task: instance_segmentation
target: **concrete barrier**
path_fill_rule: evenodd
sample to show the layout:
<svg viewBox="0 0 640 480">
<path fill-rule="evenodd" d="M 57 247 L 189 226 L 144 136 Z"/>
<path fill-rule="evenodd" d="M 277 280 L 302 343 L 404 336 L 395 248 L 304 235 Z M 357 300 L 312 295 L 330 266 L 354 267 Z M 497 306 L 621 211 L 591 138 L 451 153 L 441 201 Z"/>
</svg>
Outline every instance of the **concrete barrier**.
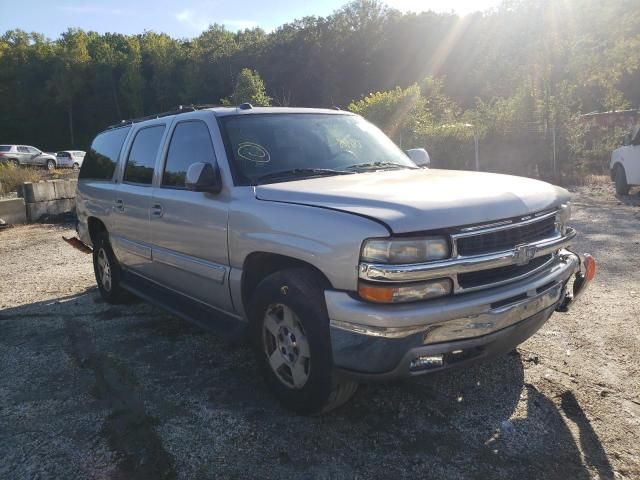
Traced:
<svg viewBox="0 0 640 480">
<path fill-rule="evenodd" d="M 44 216 L 54 216 L 74 212 L 75 210 L 75 194 L 77 183 L 77 179 L 70 179 L 66 180 L 57 180 L 41 181 L 36 183 L 28 182 L 23 183 L 20 194 L 24 197 L 24 201 L 26 208 L 26 216 L 29 222 L 37 221 Z"/>
<path fill-rule="evenodd" d="M 26 217 L 31 222 L 37 221 L 45 216 L 55 216 L 73 212 L 75 211 L 75 199 L 58 199 L 44 202 L 28 203 L 26 205 Z"/>
<path fill-rule="evenodd" d="M 9 199 L 0 199 L 0 218 L 9 224 L 13 224 L 26 223 L 27 220 L 24 200 L 21 198 L 11 198 Z"/>
</svg>

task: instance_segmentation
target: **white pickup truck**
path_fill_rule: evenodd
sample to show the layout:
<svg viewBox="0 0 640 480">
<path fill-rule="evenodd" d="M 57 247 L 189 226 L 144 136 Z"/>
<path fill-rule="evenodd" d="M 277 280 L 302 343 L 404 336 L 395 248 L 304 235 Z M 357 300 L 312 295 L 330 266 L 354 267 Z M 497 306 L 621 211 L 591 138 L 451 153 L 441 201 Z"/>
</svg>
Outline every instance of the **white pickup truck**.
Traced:
<svg viewBox="0 0 640 480">
<path fill-rule="evenodd" d="M 610 164 L 611 179 L 615 182 L 616 193 L 620 195 L 627 195 L 631 186 L 635 186 L 640 185 L 640 127 L 636 127 L 632 133 L 625 136 L 622 146 L 614 150 L 612 153 Z"/>
</svg>

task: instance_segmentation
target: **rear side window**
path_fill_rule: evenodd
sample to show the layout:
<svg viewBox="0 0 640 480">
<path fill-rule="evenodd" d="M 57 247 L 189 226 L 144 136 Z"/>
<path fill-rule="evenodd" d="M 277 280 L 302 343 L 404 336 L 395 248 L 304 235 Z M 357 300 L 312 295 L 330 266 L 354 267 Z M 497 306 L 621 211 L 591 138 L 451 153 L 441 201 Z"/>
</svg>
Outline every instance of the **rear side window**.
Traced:
<svg viewBox="0 0 640 480">
<path fill-rule="evenodd" d="M 9 152 L 11 150 L 11 146 L 9 145 L 0 145 L 0 152 Z"/>
<path fill-rule="evenodd" d="M 171 139 L 162 180 L 162 186 L 177 188 L 185 188 L 186 173 L 190 165 L 197 162 L 212 163 L 216 160 L 211 140 L 209 131 L 205 123 L 201 121 L 189 121 L 179 123 L 175 128 Z"/>
<path fill-rule="evenodd" d="M 89 151 L 85 157 L 79 175 L 79 179 L 111 180 L 113 176 L 122 147 L 131 127 L 125 127 L 104 132 L 98 135 L 94 140 Z"/>
<path fill-rule="evenodd" d="M 140 129 L 136 135 L 129 153 L 123 179 L 124 182 L 150 185 L 152 181 L 155 162 L 165 127 L 161 125 Z"/>
<path fill-rule="evenodd" d="M 65 158 L 69 158 L 70 156 L 71 155 L 67 152 L 57 152 L 56 156 L 59 157 Z"/>
<path fill-rule="evenodd" d="M 29 149 L 26 147 L 22 146 L 18 146 L 17 148 L 19 153 L 29 153 Z"/>
</svg>

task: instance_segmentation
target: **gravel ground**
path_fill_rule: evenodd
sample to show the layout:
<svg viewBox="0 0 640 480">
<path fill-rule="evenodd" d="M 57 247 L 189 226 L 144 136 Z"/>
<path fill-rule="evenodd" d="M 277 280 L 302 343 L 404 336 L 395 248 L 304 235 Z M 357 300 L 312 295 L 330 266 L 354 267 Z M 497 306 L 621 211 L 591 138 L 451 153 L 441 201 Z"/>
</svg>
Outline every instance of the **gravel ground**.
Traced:
<svg viewBox="0 0 640 480">
<path fill-rule="evenodd" d="M 34 225 L 3 229 L 0 237 L 0 479 L 45 478 L 102 478 L 125 479 L 202 478 L 459 478 L 640 479 L 640 255 L 640 196 L 615 198 L 609 184 L 576 190 L 573 224 L 580 232 L 577 249 L 594 253 L 600 264 L 595 283 L 569 314 L 556 314 L 540 331 L 512 354 L 463 370 L 397 383 L 362 387 L 350 403 L 325 417 L 298 417 L 281 409 L 258 377 L 247 346 L 230 345 L 143 302 L 114 306 L 102 303 L 95 288 L 90 257 L 68 247 L 60 237 L 73 232 L 64 226 Z"/>
</svg>

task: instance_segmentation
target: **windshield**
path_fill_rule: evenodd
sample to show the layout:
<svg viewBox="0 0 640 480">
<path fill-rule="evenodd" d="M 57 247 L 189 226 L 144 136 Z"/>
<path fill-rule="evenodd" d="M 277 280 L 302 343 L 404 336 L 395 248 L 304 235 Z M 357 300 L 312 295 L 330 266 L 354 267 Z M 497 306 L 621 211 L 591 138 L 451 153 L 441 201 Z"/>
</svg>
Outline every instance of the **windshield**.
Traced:
<svg viewBox="0 0 640 480">
<path fill-rule="evenodd" d="M 269 178 L 267 183 L 305 178 L 305 171 L 309 171 L 308 176 L 314 176 L 312 169 L 335 170 L 336 174 L 345 171 L 354 172 L 378 169 L 417 168 L 414 164 L 383 132 L 359 116 L 332 114 L 254 114 L 222 117 L 220 123 L 236 183 L 240 185 L 251 185 L 259 179 Z M 286 175 L 293 170 L 294 175 Z"/>
</svg>

